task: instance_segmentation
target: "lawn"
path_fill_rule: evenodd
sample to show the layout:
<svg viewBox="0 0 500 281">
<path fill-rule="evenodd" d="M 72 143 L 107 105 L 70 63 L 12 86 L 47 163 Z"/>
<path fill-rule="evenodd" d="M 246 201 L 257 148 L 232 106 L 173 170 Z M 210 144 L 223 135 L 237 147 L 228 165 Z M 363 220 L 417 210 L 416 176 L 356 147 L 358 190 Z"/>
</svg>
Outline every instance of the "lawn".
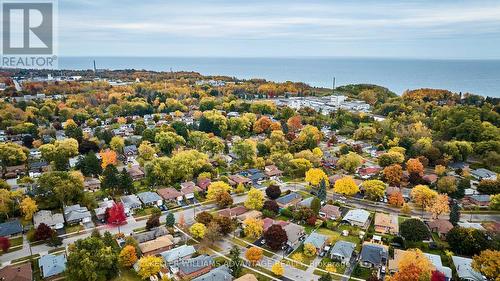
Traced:
<svg viewBox="0 0 500 281">
<path fill-rule="evenodd" d="M 156 207 L 152 206 L 154 207 L 149 207 L 145 208 L 137 209 L 134 211 L 134 215 L 133 215 L 135 218 L 144 216 L 152 214 L 153 210 L 158 208 Z"/>
<path fill-rule="evenodd" d="M 10 247 L 8 251 L 6 252 L 11 252 L 16 251 L 22 249 L 23 239 L 22 235 L 21 237 L 18 237 L 9 239 L 10 243 Z M 0 256 L 4 254 L 4 253 L 1 249 L 0 252 Z"/>
<path fill-rule="evenodd" d="M 68 234 L 80 231 L 84 229 L 85 228 L 81 225 L 77 224 L 78 225 L 66 226 L 65 229 L 66 234 Z"/>
<path fill-rule="evenodd" d="M 332 264 L 334 265 L 336 270 L 335 273 L 342 274 L 345 272 L 346 268 L 346 266 L 341 263 L 334 261 L 328 257 L 326 257 L 322 259 L 318 267 L 319 268 L 325 270 L 327 265 Z M 319 275 L 323 275 L 324 273 L 318 270 L 315 274 Z"/>
<path fill-rule="evenodd" d="M 368 268 L 363 267 L 358 264 L 357 264 L 353 271 L 351 276 L 354 277 L 362 279 L 366 279 L 365 280 L 371 276 L 373 270 Z"/>
<path fill-rule="evenodd" d="M 118 276 L 111 280 L 113 281 L 141 281 L 142 279 L 132 270 L 121 270 L 119 276 Z"/>
<path fill-rule="evenodd" d="M 241 275 L 242 276 L 246 274 L 252 274 L 256 276 L 258 281 L 271 281 L 272 279 L 268 277 L 257 273 L 247 268 L 242 268 Z M 260 268 L 255 268 L 258 270 L 260 270 Z"/>
</svg>

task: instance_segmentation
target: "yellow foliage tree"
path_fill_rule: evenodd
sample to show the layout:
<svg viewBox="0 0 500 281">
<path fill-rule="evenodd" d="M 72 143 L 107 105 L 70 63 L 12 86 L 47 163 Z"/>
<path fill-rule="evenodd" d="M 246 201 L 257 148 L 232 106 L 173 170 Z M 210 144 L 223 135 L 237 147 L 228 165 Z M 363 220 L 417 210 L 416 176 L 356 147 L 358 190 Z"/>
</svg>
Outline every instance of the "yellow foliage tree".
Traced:
<svg viewBox="0 0 500 281">
<path fill-rule="evenodd" d="M 23 213 L 24 217 L 24 219 L 30 221 L 32 218 L 34 214 L 38 209 L 38 207 L 35 200 L 34 200 L 29 197 L 26 197 L 21 201 L 20 206 L 21 212 Z"/>
<path fill-rule="evenodd" d="M 241 194 L 245 192 L 245 188 L 243 184 L 241 183 L 240 182 L 237 186 L 236 190 L 235 188 L 235 193 L 237 194 Z"/>
<path fill-rule="evenodd" d="M 419 206 L 423 209 L 424 209 L 430 205 L 438 194 L 436 191 L 430 189 L 428 186 L 424 185 L 416 185 L 411 191 L 410 195 L 413 201 Z"/>
<path fill-rule="evenodd" d="M 316 255 L 316 248 L 313 244 L 309 243 L 305 243 L 303 247 L 303 251 L 304 255 L 308 257 L 312 257 Z"/>
<path fill-rule="evenodd" d="M 298 252 L 295 253 L 290 257 L 294 260 L 301 263 L 302 261 L 303 263 L 304 258 L 302 253 Z"/>
<path fill-rule="evenodd" d="M 332 264 L 330 263 L 326 265 L 325 270 L 331 273 L 335 273 L 337 271 L 335 266 Z"/>
<path fill-rule="evenodd" d="M 371 200 L 373 200 L 377 201 L 383 198 L 385 194 L 385 192 L 386 184 L 383 182 L 379 180 L 368 180 L 364 182 L 363 181 L 362 187 L 363 187 L 365 191 L 365 195 Z"/>
<path fill-rule="evenodd" d="M 317 147 L 312 150 L 312 151 L 315 156 L 320 159 L 323 157 L 323 153 L 321 149 L 318 147 Z"/>
<path fill-rule="evenodd" d="M 251 218 L 246 218 L 243 223 L 245 226 L 244 231 L 245 235 L 253 238 L 257 238 L 261 236 L 263 232 L 263 221 L 259 219 Z"/>
<path fill-rule="evenodd" d="M 405 214 L 410 214 L 411 212 L 411 206 L 410 208 L 409 204 L 405 203 L 403 203 L 403 205 L 401 209 L 401 212 Z"/>
<path fill-rule="evenodd" d="M 251 264 L 253 266 L 262 259 L 263 255 L 263 253 L 261 249 L 257 247 L 251 247 L 245 252 L 245 256 L 246 258 Z"/>
<path fill-rule="evenodd" d="M 151 256 L 143 256 L 138 262 L 138 275 L 143 279 L 149 278 L 150 277 L 159 273 L 161 269 L 164 265 L 163 259 L 161 257 Z"/>
<path fill-rule="evenodd" d="M 446 171 L 446 167 L 442 165 L 436 165 L 435 168 L 435 172 L 438 176 L 442 176 Z"/>
<path fill-rule="evenodd" d="M 136 262 L 138 258 L 137 257 L 136 251 L 135 247 L 131 245 L 126 245 L 120 252 L 118 259 L 120 263 L 123 267 L 129 268 L 133 266 Z"/>
<path fill-rule="evenodd" d="M 262 209 L 264 202 L 264 192 L 255 188 L 252 188 L 248 193 L 247 199 L 244 203 L 244 206 L 249 209 L 255 210 L 259 210 Z"/>
<path fill-rule="evenodd" d="M 426 207 L 426 210 L 432 214 L 433 219 L 437 219 L 441 214 L 450 212 L 448 195 L 444 194 L 438 194 L 434 199 L 430 205 Z"/>
<path fill-rule="evenodd" d="M 284 268 L 281 263 L 282 262 L 278 262 L 274 263 L 271 269 L 274 275 L 279 276 L 283 276 L 284 272 Z"/>
<path fill-rule="evenodd" d="M 205 236 L 206 232 L 206 227 L 204 224 L 200 223 L 196 223 L 192 225 L 189 230 L 193 237 L 202 239 Z"/>
<path fill-rule="evenodd" d="M 359 192 L 359 188 L 356 184 L 352 177 L 348 176 L 346 176 L 336 181 L 334 185 L 334 192 L 351 196 L 352 195 L 356 194 Z"/>
<path fill-rule="evenodd" d="M 398 271 L 402 272 L 414 265 L 420 272 L 419 277 L 424 277 L 419 280 L 429 280 L 431 276 L 432 272 L 435 268 L 432 263 L 426 255 L 419 249 L 410 249 L 405 251 L 399 261 L 398 266 Z"/>
<path fill-rule="evenodd" d="M 230 193 L 231 191 L 231 187 L 226 183 L 222 181 L 217 181 L 212 183 L 211 183 L 208 188 L 207 195 L 207 199 L 210 200 L 216 200 L 219 196 L 221 193 L 226 192 Z"/>
<path fill-rule="evenodd" d="M 488 250 L 490 249 L 482 251 L 479 255 L 475 255 L 472 260 L 472 268 L 473 268 L 484 275 L 490 280 L 500 281 L 500 251 L 496 250 Z"/>
<path fill-rule="evenodd" d="M 319 185 L 322 180 L 325 180 L 325 182 L 327 186 L 329 185 L 328 181 L 328 177 L 322 169 L 316 168 L 312 168 L 308 170 L 305 175 L 305 180 L 311 184 L 311 185 L 315 186 Z"/>
</svg>

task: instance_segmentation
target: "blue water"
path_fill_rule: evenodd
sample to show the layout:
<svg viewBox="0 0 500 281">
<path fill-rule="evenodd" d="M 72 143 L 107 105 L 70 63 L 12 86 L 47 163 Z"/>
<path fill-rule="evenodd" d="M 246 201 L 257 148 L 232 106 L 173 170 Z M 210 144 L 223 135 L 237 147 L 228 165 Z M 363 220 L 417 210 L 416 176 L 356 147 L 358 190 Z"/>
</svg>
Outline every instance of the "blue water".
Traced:
<svg viewBox="0 0 500 281">
<path fill-rule="evenodd" d="M 334 75 L 337 86 L 355 83 L 369 83 L 384 86 L 400 95 L 405 89 L 432 88 L 446 89 L 456 92 L 468 92 L 488 96 L 500 97 L 500 60 L 485 61 L 481 60 L 432 60 L 398 59 L 348 58 L 221 58 L 162 57 L 60 57 L 59 68 L 64 69 L 91 69 L 94 58 L 99 69 L 140 69 L 160 71 L 195 71 L 207 75 L 224 75 L 247 79 L 252 78 L 262 78 L 274 81 L 298 81 L 307 83 L 313 86 L 331 87 Z"/>
</svg>

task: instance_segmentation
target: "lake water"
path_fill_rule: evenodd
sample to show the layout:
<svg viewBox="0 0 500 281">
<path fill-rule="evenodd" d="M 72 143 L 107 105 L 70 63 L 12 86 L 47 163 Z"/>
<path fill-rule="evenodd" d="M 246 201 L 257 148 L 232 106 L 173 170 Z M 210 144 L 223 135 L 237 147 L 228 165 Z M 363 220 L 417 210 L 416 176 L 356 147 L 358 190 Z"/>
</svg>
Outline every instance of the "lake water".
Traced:
<svg viewBox="0 0 500 281">
<path fill-rule="evenodd" d="M 336 77 L 336 86 L 357 83 L 368 83 L 384 86 L 400 95 L 405 89 L 432 88 L 446 89 L 456 92 L 469 92 L 486 96 L 500 97 L 500 60 L 431 60 L 397 59 L 351 58 L 205 58 L 183 57 L 61 57 L 59 63 L 59 69 L 92 69 L 94 58 L 99 69 L 141 69 L 159 71 L 195 71 L 207 75 L 224 75 L 247 79 L 252 78 L 262 78 L 274 81 L 288 81 L 304 82 L 313 86 L 332 87 L 332 79 Z"/>
</svg>

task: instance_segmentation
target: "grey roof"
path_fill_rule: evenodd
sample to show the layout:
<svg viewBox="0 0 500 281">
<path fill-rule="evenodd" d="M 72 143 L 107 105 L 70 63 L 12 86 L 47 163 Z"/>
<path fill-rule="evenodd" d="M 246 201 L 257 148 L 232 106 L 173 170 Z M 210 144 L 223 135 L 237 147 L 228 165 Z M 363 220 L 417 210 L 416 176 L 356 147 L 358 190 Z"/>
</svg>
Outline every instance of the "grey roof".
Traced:
<svg viewBox="0 0 500 281">
<path fill-rule="evenodd" d="M 43 276 L 45 278 L 57 275 L 65 271 L 66 267 L 66 257 L 63 255 L 56 255 L 49 254 L 42 256 L 39 260 L 39 266 Z"/>
<path fill-rule="evenodd" d="M 373 244 L 364 244 L 360 255 L 360 260 L 364 262 L 369 262 L 375 265 L 381 265 L 381 264 L 386 262 L 387 260 L 388 254 L 387 249 L 381 246 Z"/>
<path fill-rule="evenodd" d="M 456 269 L 458 277 L 467 280 L 482 281 L 487 279 L 484 277 L 478 272 L 473 269 L 471 265 L 473 259 L 455 256 L 452 256 L 452 259 Z"/>
<path fill-rule="evenodd" d="M 225 265 L 219 267 L 214 269 L 207 273 L 196 278 L 192 279 L 192 281 L 232 281 L 233 277 L 230 273 L 230 272 L 229 268 Z"/>
<path fill-rule="evenodd" d="M 54 226 L 57 224 L 63 224 L 64 222 L 64 218 L 62 214 L 60 213 L 52 213 L 52 211 L 48 210 L 41 210 L 36 213 L 33 215 L 34 226 L 37 227 L 42 223 L 43 223 L 50 227 Z"/>
<path fill-rule="evenodd" d="M 168 233 L 167 229 L 163 226 L 159 226 L 161 227 L 157 227 L 145 232 L 134 234 L 133 237 L 139 243 L 141 243 L 153 240 L 161 236 L 167 235 Z"/>
<path fill-rule="evenodd" d="M 137 196 L 141 201 L 144 204 L 155 203 L 159 200 L 162 200 L 161 196 L 154 192 L 148 191 L 146 192 L 142 192 L 137 194 Z"/>
<path fill-rule="evenodd" d="M 182 259 L 195 253 L 196 251 L 194 247 L 190 245 L 183 245 L 181 246 L 161 253 L 161 254 L 166 264 L 174 262 L 174 261 Z"/>
<path fill-rule="evenodd" d="M 344 216 L 343 220 L 359 222 L 363 224 L 369 219 L 370 214 L 368 211 L 360 209 L 355 209 L 353 210 L 349 210 L 348 213 Z"/>
<path fill-rule="evenodd" d="M 322 248 L 327 240 L 328 238 L 327 236 L 314 232 L 313 232 L 305 239 L 304 244 L 307 243 L 313 244 L 316 248 Z"/>
<path fill-rule="evenodd" d="M 81 220 L 88 217 L 91 217 L 91 214 L 86 207 L 80 206 L 78 203 L 74 205 L 64 207 L 63 211 L 65 220 L 68 222 L 69 221 L 74 221 Z"/>
<path fill-rule="evenodd" d="M 313 201 L 314 197 L 309 197 L 303 200 L 298 204 L 301 206 L 308 207 L 308 209 L 311 205 L 312 201 Z"/>
<path fill-rule="evenodd" d="M 452 272 L 451 268 L 443 266 L 442 263 L 441 256 L 435 254 L 425 253 L 424 253 L 435 267 L 437 271 L 438 271 L 444 274 L 449 281 L 452 277 Z"/>
<path fill-rule="evenodd" d="M 356 247 L 355 243 L 340 240 L 336 242 L 331 251 L 331 255 L 333 256 L 334 255 L 341 256 L 346 259 L 349 260 L 351 257 L 353 252 Z"/>
<path fill-rule="evenodd" d="M 472 195 L 469 197 L 475 200 L 475 201 L 482 202 L 490 202 L 490 196 L 488 195 L 482 194 L 480 195 Z"/>
<path fill-rule="evenodd" d="M 291 192 L 293 193 L 291 193 L 287 195 L 282 196 L 277 199 L 276 200 L 277 203 L 285 205 L 299 198 L 300 200 L 301 196 L 297 193 Z"/>
<path fill-rule="evenodd" d="M 23 228 L 19 220 L 17 219 L 9 221 L 0 224 L 0 236 L 9 236 L 20 233 L 23 231 Z"/>
<path fill-rule="evenodd" d="M 474 176 L 480 178 L 487 178 L 496 176 L 496 173 L 487 169 L 481 168 L 474 170 L 470 173 Z"/>
<path fill-rule="evenodd" d="M 137 154 L 138 152 L 138 150 L 136 146 L 134 145 L 129 145 L 124 147 L 123 151 L 125 155 L 133 154 Z"/>
<path fill-rule="evenodd" d="M 142 205 L 139 199 L 135 194 L 130 194 L 132 195 L 122 196 L 120 199 L 123 204 L 125 208 L 129 208 L 133 209 L 134 208 L 138 208 Z"/>
<path fill-rule="evenodd" d="M 200 256 L 186 260 L 179 262 L 178 265 L 179 270 L 186 274 L 190 274 L 199 270 L 203 268 L 213 265 L 213 258 L 207 255 L 200 255 Z"/>
</svg>

